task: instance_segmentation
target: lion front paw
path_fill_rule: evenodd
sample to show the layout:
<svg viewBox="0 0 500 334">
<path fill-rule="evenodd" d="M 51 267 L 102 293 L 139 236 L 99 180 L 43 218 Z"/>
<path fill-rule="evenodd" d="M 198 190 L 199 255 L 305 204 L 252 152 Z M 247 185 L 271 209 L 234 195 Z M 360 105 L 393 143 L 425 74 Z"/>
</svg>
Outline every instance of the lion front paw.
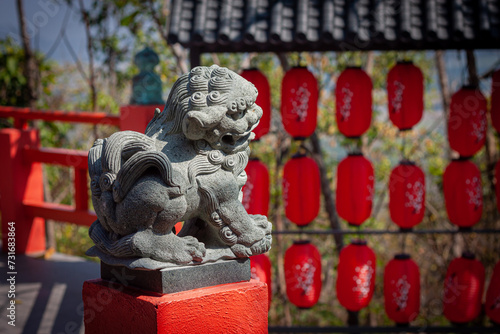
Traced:
<svg viewBox="0 0 500 334">
<path fill-rule="evenodd" d="M 195 237 L 189 236 L 182 237 L 182 238 L 171 233 L 165 236 L 165 235 L 151 243 L 149 247 L 146 248 L 146 254 L 152 259 L 163 262 L 171 262 L 179 264 L 185 264 L 193 262 L 201 262 L 206 253 L 206 249 L 204 244 L 198 241 Z"/>
<path fill-rule="evenodd" d="M 201 262 L 206 253 L 205 245 L 192 236 L 179 237 L 172 233 L 164 234 L 157 234 L 148 229 L 149 230 L 140 231 L 134 234 L 132 239 L 133 247 L 138 255 L 141 257 L 147 257 L 162 262 L 167 262 L 179 264 L 187 264 L 193 262 Z"/>
<path fill-rule="evenodd" d="M 201 262 L 206 254 L 206 249 L 204 244 L 198 241 L 195 237 L 190 236 L 186 236 L 181 238 L 177 237 L 180 241 L 180 247 L 175 249 L 177 250 L 172 252 L 174 259 L 180 261 L 177 263 L 187 263 L 193 261 L 197 262 Z"/>
<path fill-rule="evenodd" d="M 247 246 L 240 244 L 232 245 L 231 249 L 235 256 L 239 258 L 245 257 L 249 257 L 255 255 L 263 254 L 269 251 L 271 247 L 272 239 L 271 235 L 266 235 L 263 239 L 255 243 L 251 246 Z"/>
<path fill-rule="evenodd" d="M 231 249 L 237 257 L 247 257 L 265 253 L 269 251 L 271 247 L 272 239 L 271 233 L 272 229 L 272 225 L 264 215 L 249 215 L 252 219 L 252 229 L 246 235 L 242 234 L 238 239 L 238 243 L 232 246 Z"/>
<path fill-rule="evenodd" d="M 266 216 L 260 215 L 249 215 L 250 219 L 247 225 L 243 231 L 238 237 L 237 242 L 238 244 L 242 244 L 249 247 L 264 239 L 267 236 L 271 234 L 272 224 L 267 220 Z"/>
</svg>

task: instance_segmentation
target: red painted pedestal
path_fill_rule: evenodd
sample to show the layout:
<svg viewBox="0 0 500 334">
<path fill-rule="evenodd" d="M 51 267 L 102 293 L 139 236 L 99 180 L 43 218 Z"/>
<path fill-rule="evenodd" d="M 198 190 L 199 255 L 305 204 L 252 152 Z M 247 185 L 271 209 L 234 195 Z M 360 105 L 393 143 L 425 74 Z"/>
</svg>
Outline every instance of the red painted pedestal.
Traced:
<svg viewBox="0 0 500 334">
<path fill-rule="evenodd" d="M 128 287 L 98 279 L 84 282 L 83 290 L 85 333 L 139 333 L 143 334 L 152 333 L 176 333 L 187 334 L 194 333 L 198 334 L 209 333 L 250 333 L 254 334 L 267 333 L 268 298 L 267 293 L 267 287 L 264 283 L 253 280 L 246 282 L 228 284 L 163 295 L 152 295 L 142 290 Z"/>
<path fill-rule="evenodd" d="M 155 109 L 158 108 L 162 111 L 164 107 L 163 105 L 129 105 L 120 107 L 120 131 L 129 130 L 145 133 L 144 132 L 148 124 L 151 120 L 153 118 Z"/>
</svg>

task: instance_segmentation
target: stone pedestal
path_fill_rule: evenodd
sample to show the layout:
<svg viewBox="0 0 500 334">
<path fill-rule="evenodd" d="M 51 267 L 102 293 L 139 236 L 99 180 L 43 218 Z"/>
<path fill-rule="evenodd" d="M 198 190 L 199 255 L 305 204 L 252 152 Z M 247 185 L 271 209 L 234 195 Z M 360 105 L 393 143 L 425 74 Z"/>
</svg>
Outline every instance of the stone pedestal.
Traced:
<svg viewBox="0 0 500 334">
<path fill-rule="evenodd" d="M 250 258 L 243 258 L 241 259 L 221 261 L 213 263 L 208 263 L 199 265 L 175 267 L 156 270 L 151 270 L 129 269 L 125 266 L 111 265 L 101 262 L 101 278 L 108 281 L 124 283 L 120 281 L 126 276 L 129 286 L 160 294 L 172 293 L 212 286 L 247 281 L 251 279 Z"/>
<path fill-rule="evenodd" d="M 264 283 L 253 280 L 245 282 L 226 284 L 161 295 L 148 292 L 109 281 L 97 279 L 84 282 L 83 290 L 85 333 L 121 333 L 139 333 L 143 334 L 156 333 L 178 333 L 182 334 L 195 333 L 199 334 L 208 333 L 267 333 L 268 298 L 267 293 L 267 287 Z M 126 283 L 127 277 L 121 277 Z"/>
</svg>

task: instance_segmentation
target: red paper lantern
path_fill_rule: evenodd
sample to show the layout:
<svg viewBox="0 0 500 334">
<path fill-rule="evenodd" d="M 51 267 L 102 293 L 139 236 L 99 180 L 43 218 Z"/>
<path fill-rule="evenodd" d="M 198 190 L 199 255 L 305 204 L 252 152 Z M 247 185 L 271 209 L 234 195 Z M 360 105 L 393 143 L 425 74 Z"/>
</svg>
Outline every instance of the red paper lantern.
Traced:
<svg viewBox="0 0 500 334">
<path fill-rule="evenodd" d="M 500 160 L 496 162 L 495 169 L 495 180 L 496 178 L 495 188 L 496 198 L 497 210 L 500 211 Z"/>
<path fill-rule="evenodd" d="M 491 120 L 494 127 L 499 134 L 500 132 L 500 70 L 498 70 L 493 73 L 492 78 L 491 101 Z"/>
<path fill-rule="evenodd" d="M 256 104 L 262 108 L 263 114 L 260 120 L 258 126 L 254 130 L 255 136 L 255 140 L 257 140 L 264 135 L 268 133 L 270 128 L 271 112 L 271 102 L 270 87 L 267 79 L 265 75 L 257 69 L 247 69 L 242 71 L 241 76 L 250 82 L 254 84 L 258 91 L 258 95 L 257 97 Z"/>
<path fill-rule="evenodd" d="M 336 99 L 336 118 L 338 127 L 340 132 L 347 137 L 360 137 L 370 127 L 372 115 L 372 83 L 370 78 L 360 67 L 353 67 L 345 69 L 338 78 L 335 91 Z"/>
<path fill-rule="evenodd" d="M 450 147 L 464 157 L 468 157 L 472 156 L 476 153 L 484 146 L 486 134 L 487 122 L 486 114 L 487 108 L 487 102 L 485 98 L 479 90 L 471 86 L 467 86 L 462 88 L 452 96 L 450 106 L 450 112 L 448 120 L 448 136 Z"/>
<path fill-rule="evenodd" d="M 403 161 L 391 172 L 389 186 L 389 207 L 392 220 L 399 226 L 404 229 L 408 229 L 420 223 L 423 218 L 425 210 L 425 176 L 422 170 L 411 161 Z"/>
<path fill-rule="evenodd" d="M 483 291 L 485 275 L 485 271 L 483 265 L 479 261 L 474 259 L 474 255 L 466 253 L 459 258 L 454 259 L 450 264 L 447 271 L 444 284 L 443 311 L 446 318 L 454 323 L 466 323 L 472 321 L 479 315 L 481 308 L 481 302 Z"/>
<path fill-rule="evenodd" d="M 388 104 L 389 115 L 393 124 L 401 130 L 408 130 L 418 123 L 422 117 L 424 106 L 423 102 L 424 96 L 424 84 L 422 71 L 411 62 L 398 62 L 389 72 L 387 78 Z"/>
<path fill-rule="evenodd" d="M 491 320 L 498 325 L 500 325 L 500 260 L 495 266 L 488 289 L 486 295 L 485 309 L 486 313 Z"/>
<path fill-rule="evenodd" d="M 311 158 L 301 155 L 296 155 L 285 164 L 283 178 L 283 197 L 286 217 L 294 223 L 300 226 L 306 225 L 313 221 L 319 213 L 320 201 L 320 176 L 319 169 L 315 161 Z"/>
<path fill-rule="evenodd" d="M 349 154 L 346 158 L 339 163 L 337 171 L 337 187 L 336 191 L 337 209 L 339 216 L 347 221 L 350 225 L 360 225 L 371 215 L 374 186 L 374 171 L 371 162 L 361 154 Z"/>
<path fill-rule="evenodd" d="M 309 308 L 315 305 L 319 298 L 322 286 L 321 275 L 321 260 L 319 252 L 316 247 L 307 241 L 297 241 L 286 251 L 284 260 L 286 287 L 288 299 L 295 305 L 301 308 Z"/>
<path fill-rule="evenodd" d="M 451 162 L 446 169 L 443 176 L 443 185 L 446 208 L 450 221 L 457 226 L 465 228 L 470 227 L 477 223 L 481 219 L 483 205 L 481 177 L 479 169 L 470 160 L 458 159 Z"/>
<path fill-rule="evenodd" d="M 282 82 L 281 111 L 283 124 L 286 131 L 295 138 L 305 138 L 310 136 L 315 130 L 317 122 L 317 112 L 318 90 L 316 78 L 306 67 L 295 67 L 286 72 Z"/>
<path fill-rule="evenodd" d="M 398 254 L 387 265 L 384 272 L 384 289 L 385 309 L 389 318 L 399 324 L 407 324 L 412 321 L 418 316 L 420 307 L 420 276 L 419 269 L 416 263 L 412 260 L 408 254 Z"/>
<path fill-rule="evenodd" d="M 357 240 L 341 250 L 338 267 L 338 274 L 336 286 L 337 294 L 340 304 L 350 311 L 358 311 L 367 306 L 371 300 L 374 291 L 376 268 L 376 257 L 374 252 L 366 245 L 366 241 L 361 240 Z"/>
<path fill-rule="evenodd" d="M 267 284 L 268 292 L 268 309 L 270 308 L 272 297 L 272 288 L 271 283 L 272 285 L 271 274 L 271 262 L 266 254 L 261 254 L 250 257 L 251 265 L 251 279 L 254 279 L 258 281 L 263 282 Z"/>
<path fill-rule="evenodd" d="M 243 195 L 242 202 L 246 210 L 250 214 L 259 214 L 267 216 L 268 215 L 269 201 L 270 196 L 269 191 L 269 175 L 267 167 L 258 159 L 250 159 L 245 169 L 247 176 L 247 181 L 245 185 L 242 189 Z"/>
</svg>

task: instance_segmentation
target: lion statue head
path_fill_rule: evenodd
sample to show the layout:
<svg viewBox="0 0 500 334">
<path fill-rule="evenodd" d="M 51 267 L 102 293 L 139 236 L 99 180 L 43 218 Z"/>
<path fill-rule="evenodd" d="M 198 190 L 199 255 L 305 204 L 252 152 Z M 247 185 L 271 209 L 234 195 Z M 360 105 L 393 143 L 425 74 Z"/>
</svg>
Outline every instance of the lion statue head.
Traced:
<svg viewBox="0 0 500 334">
<path fill-rule="evenodd" d="M 214 65 L 210 67 L 195 67 L 188 73 L 181 76 L 176 82 L 172 88 L 163 111 L 155 115 L 146 130 L 146 135 L 159 140 L 165 140 L 168 135 L 183 134 L 187 139 L 195 141 L 203 140 L 213 149 L 220 150 L 226 154 L 231 154 L 245 150 L 250 142 L 254 137 L 253 131 L 262 115 L 262 109 L 256 104 L 257 90 L 254 85 L 229 69 Z"/>
</svg>

